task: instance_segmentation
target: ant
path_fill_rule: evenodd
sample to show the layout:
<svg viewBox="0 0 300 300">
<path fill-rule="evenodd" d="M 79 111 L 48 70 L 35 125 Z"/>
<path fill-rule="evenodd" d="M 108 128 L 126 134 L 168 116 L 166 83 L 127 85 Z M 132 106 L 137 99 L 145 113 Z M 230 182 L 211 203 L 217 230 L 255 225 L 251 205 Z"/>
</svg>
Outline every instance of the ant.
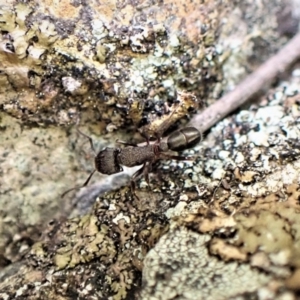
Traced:
<svg viewBox="0 0 300 300">
<path fill-rule="evenodd" d="M 189 160 L 193 159 L 192 157 L 180 156 L 170 154 L 168 151 L 182 151 L 193 147 L 201 141 L 201 135 L 199 130 L 194 127 L 187 127 L 175 131 L 166 138 L 166 140 L 161 141 L 160 137 L 158 137 L 156 142 L 152 144 L 149 143 L 149 139 L 147 137 L 147 144 L 143 146 L 138 146 L 137 144 L 120 141 L 116 142 L 125 145 L 125 148 L 110 148 L 108 147 L 102 150 L 97 154 L 94 147 L 92 138 L 82 132 L 77 128 L 78 132 L 89 140 L 91 147 L 95 154 L 95 168 L 88 177 L 82 186 L 72 188 L 64 192 L 61 196 L 62 198 L 71 191 L 77 189 L 87 186 L 94 173 L 97 171 L 103 174 L 109 175 L 121 172 L 123 171 L 122 165 L 128 167 L 132 167 L 144 164 L 131 178 L 131 189 L 133 194 L 138 198 L 135 192 L 135 182 L 139 176 L 143 174 L 149 186 L 149 173 L 151 170 L 152 165 L 156 160 L 161 159 Z"/>
</svg>

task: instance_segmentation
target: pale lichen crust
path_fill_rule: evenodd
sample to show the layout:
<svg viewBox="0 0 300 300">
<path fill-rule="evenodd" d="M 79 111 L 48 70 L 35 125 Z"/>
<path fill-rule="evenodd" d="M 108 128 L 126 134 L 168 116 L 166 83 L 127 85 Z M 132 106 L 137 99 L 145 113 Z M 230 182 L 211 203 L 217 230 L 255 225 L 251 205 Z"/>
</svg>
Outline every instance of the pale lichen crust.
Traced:
<svg viewBox="0 0 300 300">
<path fill-rule="evenodd" d="M 94 110 L 94 116 L 98 117 L 109 128 L 117 129 L 127 124 L 142 125 L 165 113 L 165 104 L 175 104 L 177 90 L 194 91 L 197 98 L 205 98 L 213 88 L 222 60 L 217 60 L 221 53 L 216 51 L 214 44 L 217 37 L 219 4 L 217 8 L 214 2 L 206 1 L 200 4 L 191 2 L 187 6 L 179 1 L 173 5 L 142 5 L 139 9 L 131 2 L 123 6 L 116 3 L 80 2 L 58 2 L 52 5 L 38 1 L 30 1 L 30 3 L 14 3 L 0 8 L 0 105 L 3 110 L 27 123 L 42 124 L 67 124 L 76 122 L 76 117 L 83 110 Z"/>
<path fill-rule="evenodd" d="M 7 146 L 1 148 L 5 203 L 1 208 L 0 299 L 135 299 L 144 298 L 159 299 L 161 293 L 189 298 L 208 299 L 213 296 L 228 299 L 295 299 L 299 281 L 298 225 L 299 171 L 299 71 L 295 70 L 288 82 L 283 82 L 258 102 L 243 108 L 214 127 L 199 146 L 186 154 L 196 156 L 194 161 L 162 161 L 153 168 L 148 188 L 144 178 L 137 183 L 138 202 L 127 187 L 99 196 L 94 206 L 83 197 L 83 207 L 75 218 L 68 218 L 67 203 L 58 200 L 60 189 L 79 179 L 63 181 L 85 164 L 82 155 L 72 156 L 65 151 L 66 133 L 52 128 L 37 131 L 39 125 L 74 123 L 84 110 L 95 110 L 95 114 L 82 119 L 84 124 L 93 121 L 100 127 L 95 132 L 113 131 L 133 124 L 152 137 L 162 124 L 176 123 L 200 105 L 213 102 L 261 61 L 272 54 L 284 41 L 277 32 L 275 12 L 282 2 L 278 0 L 260 2 L 244 1 L 237 6 L 233 1 L 176 2 L 153 5 L 146 2 L 129 2 L 122 6 L 112 3 L 55 1 L 55 5 L 39 2 L 22 3 L 10 1 L 12 6 L 0 7 L 0 110 L 21 120 L 19 124 L 2 121 L 0 129 L 6 132 L 5 139 Z M 49 176 L 49 181 L 35 184 L 30 173 L 38 177 Z M 71 135 L 69 146 L 72 151 L 77 145 L 78 136 Z M 18 209 L 11 209 L 10 202 L 22 212 L 22 221 Z M 83 162 L 74 167 L 72 160 Z M 24 125 L 38 125 L 33 130 Z M 27 136 L 34 148 L 25 141 Z M 56 218 L 48 224 L 49 216 Z M 14 177 L 14 186 L 8 183 Z M 192 258 L 186 262 L 186 254 Z M 157 243 L 168 232 L 167 236 Z"/>
</svg>

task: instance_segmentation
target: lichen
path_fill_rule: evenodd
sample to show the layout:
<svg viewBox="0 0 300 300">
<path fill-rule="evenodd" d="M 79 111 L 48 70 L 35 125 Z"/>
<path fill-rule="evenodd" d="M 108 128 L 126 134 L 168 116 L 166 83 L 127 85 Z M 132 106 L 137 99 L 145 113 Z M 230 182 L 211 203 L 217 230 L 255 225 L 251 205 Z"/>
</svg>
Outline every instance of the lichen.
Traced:
<svg viewBox="0 0 300 300">
<path fill-rule="evenodd" d="M 210 242 L 211 237 L 204 234 L 200 235 L 184 228 L 179 228 L 172 230 L 161 239 L 154 248 L 149 252 L 144 261 L 143 278 L 143 289 L 140 296 L 143 299 L 172 299 L 176 298 L 181 299 L 232 299 L 239 295 L 254 292 L 268 283 L 272 278 L 253 269 L 248 265 L 240 265 L 236 262 L 227 263 L 219 260 L 209 254 L 206 244 Z"/>
<path fill-rule="evenodd" d="M 6 112 L 29 123 L 40 123 L 67 124 L 75 122 L 70 111 L 81 112 L 83 108 L 97 109 L 106 125 L 114 125 L 117 129 L 132 121 L 128 113 L 130 106 L 128 99 L 134 96 L 140 103 L 151 102 L 151 113 L 157 117 L 164 113 L 161 103 L 168 101 L 176 102 L 176 90 L 197 90 L 196 97 L 208 95 L 209 88 L 200 88 L 204 80 L 200 68 L 205 67 L 206 77 L 214 75 L 219 66 L 214 46 L 218 24 L 217 11 L 209 0 L 199 6 L 193 3 L 183 7 L 180 2 L 176 3 L 177 9 L 168 5 L 148 5 L 138 10 L 130 4 L 120 7 L 106 3 L 100 5 L 86 5 L 63 1 L 50 7 L 43 3 L 33 1 L 30 5 L 18 4 L 2 7 L 0 11 L 1 46 L 0 50 L 1 66 L 1 81 L 5 82 L 5 93 L 1 93 L 0 102 Z M 143 107 L 135 126 L 149 114 L 149 108 Z M 195 20 L 197 15 L 202 21 L 191 26 L 191 20 Z M 189 14 L 189 23 L 181 22 Z M 206 5 L 211 11 L 202 10 Z M 195 55 L 201 49 L 202 56 Z M 207 56 L 212 63 L 206 63 Z M 119 14 L 125 18 L 115 18 Z M 162 19 L 161 11 L 165 12 Z"/>
<path fill-rule="evenodd" d="M 46 3 L 14 4 L 0 8 L 1 45 L 0 49 L 1 171 L 0 260 L 1 270 L 0 297 L 10 299 L 67 299 L 71 298 L 132 299 L 139 297 L 144 270 L 144 287 L 141 292 L 146 298 L 156 292 L 172 295 L 176 293 L 190 298 L 198 292 L 208 298 L 215 295 L 239 299 L 246 296 L 262 299 L 293 297 L 299 277 L 298 237 L 299 131 L 299 82 L 297 73 L 254 103 L 248 105 L 216 125 L 198 146 L 186 153 L 195 157 L 194 161 L 162 161 L 153 166 L 149 187 L 144 179 L 137 181 L 138 202 L 127 186 L 100 196 L 103 186 L 82 190 L 77 198 L 61 200 L 60 195 L 64 190 L 84 182 L 86 173 L 92 171 L 90 145 L 73 130 L 48 124 L 63 125 L 78 122 L 85 132 L 93 137 L 100 149 L 110 144 L 114 145 L 117 137 L 125 138 L 124 127 L 130 134 L 127 140 L 136 138 L 129 125 L 137 127 L 151 135 L 166 121 L 176 126 L 199 105 L 205 106 L 215 101 L 261 61 L 276 51 L 287 40 L 279 36 L 275 15 L 282 1 L 247 2 L 242 3 L 206 1 L 200 4 L 175 2 L 150 5 L 144 2 L 118 6 L 114 3 L 85 3 L 60 1 L 50 6 Z M 152 254 L 161 261 L 168 260 L 176 271 L 175 281 L 165 265 L 147 260 Z M 168 274 L 163 283 L 148 274 Z M 188 243 L 199 246 L 203 260 L 199 259 L 197 250 L 188 247 Z M 206 269 L 189 269 L 206 260 Z M 233 289 L 220 271 L 229 276 L 234 284 Z M 176 250 L 164 248 L 163 241 L 168 241 Z M 161 237 L 172 226 L 171 232 L 160 242 Z M 191 253 L 193 261 L 186 261 L 186 253 Z M 177 266 L 172 263 L 177 260 L 185 264 Z M 192 283 L 196 284 L 188 291 L 184 289 Z M 124 183 L 117 177 L 118 187 Z"/>
</svg>

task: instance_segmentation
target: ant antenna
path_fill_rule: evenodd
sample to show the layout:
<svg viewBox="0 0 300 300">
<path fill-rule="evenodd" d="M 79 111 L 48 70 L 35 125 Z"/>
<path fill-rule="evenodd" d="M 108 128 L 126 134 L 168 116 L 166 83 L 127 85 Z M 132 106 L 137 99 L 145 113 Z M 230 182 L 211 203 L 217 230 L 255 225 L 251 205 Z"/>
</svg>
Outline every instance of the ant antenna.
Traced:
<svg viewBox="0 0 300 300">
<path fill-rule="evenodd" d="M 96 169 L 94 169 L 90 174 L 84 184 L 80 186 L 77 186 L 66 191 L 61 195 L 61 199 L 62 198 L 68 193 L 71 191 L 83 188 L 83 187 L 87 186 L 94 173 L 96 172 Z"/>
<path fill-rule="evenodd" d="M 79 130 L 78 125 L 76 128 L 77 132 L 88 139 L 90 144 L 91 148 L 93 151 L 96 157 L 97 154 L 95 149 L 94 146 L 92 138 Z"/>
<path fill-rule="evenodd" d="M 96 169 L 94 169 L 90 174 L 86 180 L 83 185 L 79 186 L 77 186 L 66 191 L 61 195 L 61 199 L 62 198 L 68 193 L 71 191 L 83 188 L 83 187 L 87 186 L 90 180 L 96 171 Z M 76 123 L 76 128 L 77 132 L 88 139 L 91 147 L 95 155 L 96 157 L 97 155 L 97 153 L 96 153 L 92 138 L 84 133 L 80 131 L 78 126 L 79 124 L 79 118 Z"/>
</svg>

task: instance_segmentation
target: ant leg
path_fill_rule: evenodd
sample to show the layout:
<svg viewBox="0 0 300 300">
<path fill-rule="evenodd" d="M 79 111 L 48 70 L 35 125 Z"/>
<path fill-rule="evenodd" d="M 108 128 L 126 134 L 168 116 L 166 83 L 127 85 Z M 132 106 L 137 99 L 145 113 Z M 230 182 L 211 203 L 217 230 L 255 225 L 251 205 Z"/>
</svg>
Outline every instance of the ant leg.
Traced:
<svg viewBox="0 0 300 300">
<path fill-rule="evenodd" d="M 143 166 L 138 170 L 134 173 L 131 179 L 131 180 L 135 181 L 139 178 L 137 177 L 140 177 L 143 172 L 144 168 L 145 168 L 145 164 L 143 164 Z"/>
<path fill-rule="evenodd" d="M 77 186 L 66 191 L 61 195 L 61 199 L 62 198 L 68 193 L 71 191 L 78 189 L 80 189 L 86 186 L 86 184 L 87 186 L 89 182 L 93 175 L 96 171 L 96 169 L 94 169 L 88 177 L 86 181 L 85 181 L 83 185 L 79 186 Z"/>
<path fill-rule="evenodd" d="M 94 147 L 92 138 L 84 133 L 80 131 L 78 127 L 76 127 L 77 130 L 79 134 L 80 134 L 88 139 L 90 143 L 92 149 L 96 157 L 97 154 Z"/>
<path fill-rule="evenodd" d="M 159 133 L 155 134 L 156 139 L 157 139 L 155 143 L 156 144 L 160 144 L 161 139 L 161 135 L 162 134 Z"/>
<path fill-rule="evenodd" d="M 147 162 L 149 163 L 145 163 L 145 166 L 143 170 L 143 174 L 148 185 L 150 188 L 149 173 L 151 172 L 152 168 L 152 162 Z"/>
<path fill-rule="evenodd" d="M 116 143 L 121 144 L 127 146 L 139 147 L 138 146 L 138 145 L 134 143 L 125 142 L 117 139 L 116 142 Z"/>
<path fill-rule="evenodd" d="M 137 198 L 138 202 L 140 200 L 135 191 L 135 181 L 133 180 L 132 179 L 130 183 L 131 187 L 131 191 L 132 195 L 133 195 Z"/>
<path fill-rule="evenodd" d="M 146 140 L 147 145 L 151 144 L 150 143 L 150 139 L 149 136 L 145 133 L 140 132 L 141 136 Z"/>
<path fill-rule="evenodd" d="M 160 157 L 167 159 L 182 160 L 182 161 L 187 160 L 195 160 L 195 157 L 182 156 L 172 155 L 164 153 L 162 153 L 161 152 Z"/>
<path fill-rule="evenodd" d="M 143 169 L 144 171 L 145 163 L 141 168 L 134 173 L 131 179 L 131 191 L 134 196 L 139 200 L 140 200 L 135 191 L 135 182 L 138 178 L 139 177 L 143 174 Z"/>
</svg>

